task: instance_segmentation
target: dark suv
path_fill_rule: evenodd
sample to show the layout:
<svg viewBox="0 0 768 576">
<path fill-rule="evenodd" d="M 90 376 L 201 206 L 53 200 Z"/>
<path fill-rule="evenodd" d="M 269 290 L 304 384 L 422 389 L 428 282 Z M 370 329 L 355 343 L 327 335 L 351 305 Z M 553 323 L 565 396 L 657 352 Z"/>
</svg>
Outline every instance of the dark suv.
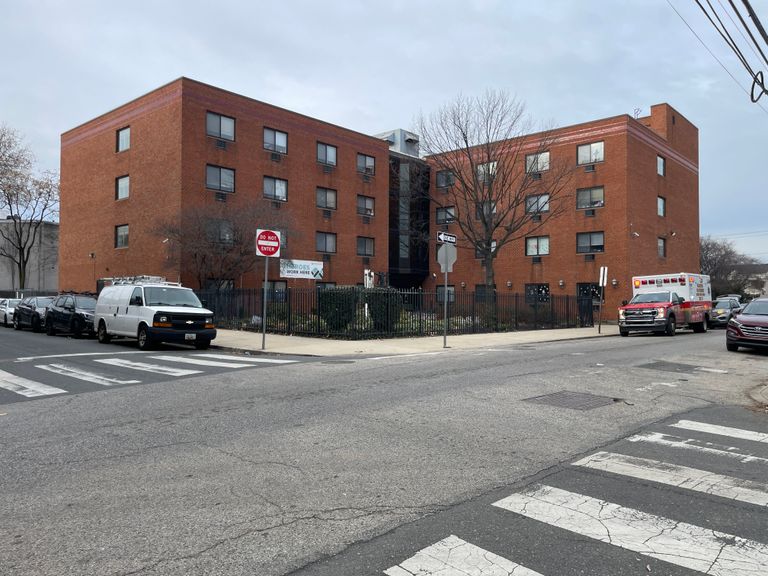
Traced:
<svg viewBox="0 0 768 576">
<path fill-rule="evenodd" d="M 735 313 L 728 323 L 726 331 L 726 347 L 728 351 L 737 351 L 739 347 L 768 349 L 768 297 L 761 297 L 751 301 L 743 308 Z"/>
<path fill-rule="evenodd" d="M 13 319 L 14 329 L 19 330 L 25 327 L 30 327 L 33 331 L 38 332 L 45 326 L 46 307 L 52 302 L 54 297 L 48 296 L 31 296 L 23 299 L 15 308 Z"/>
<path fill-rule="evenodd" d="M 58 296 L 48 308 L 46 319 L 46 334 L 53 336 L 59 331 L 71 333 L 75 338 L 83 335 L 94 336 L 93 318 L 96 304 L 95 296 L 88 294 L 65 293 Z"/>
</svg>

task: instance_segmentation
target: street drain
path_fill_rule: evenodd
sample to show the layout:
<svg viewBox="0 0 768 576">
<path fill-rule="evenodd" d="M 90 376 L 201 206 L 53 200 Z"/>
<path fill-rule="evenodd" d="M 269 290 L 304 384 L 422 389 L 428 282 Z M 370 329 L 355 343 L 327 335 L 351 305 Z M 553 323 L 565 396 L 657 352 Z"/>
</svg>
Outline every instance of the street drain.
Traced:
<svg viewBox="0 0 768 576">
<path fill-rule="evenodd" d="M 545 395 L 524 399 L 523 401 L 534 403 L 579 410 L 589 410 L 603 406 L 610 405 L 621 401 L 621 399 L 587 393 L 568 391 L 565 390 Z"/>
<path fill-rule="evenodd" d="M 680 363 L 676 363 L 663 361 L 658 361 L 649 363 L 637 366 L 643 368 L 661 371 L 680 373 L 692 373 L 697 370 L 697 366 Z"/>
</svg>

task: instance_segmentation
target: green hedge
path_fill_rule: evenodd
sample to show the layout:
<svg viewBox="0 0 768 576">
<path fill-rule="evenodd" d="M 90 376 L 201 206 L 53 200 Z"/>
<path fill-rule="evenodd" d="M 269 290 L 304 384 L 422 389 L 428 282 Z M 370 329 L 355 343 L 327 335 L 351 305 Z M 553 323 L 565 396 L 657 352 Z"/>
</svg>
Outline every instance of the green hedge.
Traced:
<svg viewBox="0 0 768 576">
<path fill-rule="evenodd" d="M 337 331 L 345 329 L 355 317 L 356 306 L 357 302 L 357 290 L 353 287 L 335 287 L 322 290 L 318 294 L 318 313 L 323 320 L 330 331 Z"/>
<path fill-rule="evenodd" d="M 401 294 L 395 288 L 382 287 L 366 289 L 364 293 L 366 302 L 368 305 L 374 329 L 381 332 L 392 332 L 401 315 L 403 308 L 403 303 Z"/>
</svg>

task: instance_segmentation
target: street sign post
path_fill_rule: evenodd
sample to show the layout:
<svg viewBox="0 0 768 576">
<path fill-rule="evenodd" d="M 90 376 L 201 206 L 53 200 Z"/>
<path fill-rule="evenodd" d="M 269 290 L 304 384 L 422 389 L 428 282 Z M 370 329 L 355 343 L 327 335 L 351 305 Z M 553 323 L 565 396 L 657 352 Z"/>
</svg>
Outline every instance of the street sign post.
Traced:
<svg viewBox="0 0 768 576">
<path fill-rule="evenodd" d="M 447 312 L 448 298 L 448 272 L 452 272 L 453 266 L 457 259 L 457 250 L 455 244 L 456 236 L 448 234 L 447 236 L 453 239 L 447 243 L 443 243 L 438 250 L 437 258 L 444 276 L 444 340 L 443 347 L 447 349 L 447 340 L 448 318 Z M 438 240 L 441 240 L 440 235 L 445 233 L 438 232 Z"/>
<path fill-rule="evenodd" d="M 280 231 L 265 229 L 257 229 L 256 234 L 255 243 L 256 255 L 264 257 L 265 272 L 262 297 L 262 345 L 261 349 L 265 350 L 266 332 L 267 308 L 268 261 L 272 257 L 280 257 L 281 235 Z"/>
<path fill-rule="evenodd" d="M 437 241 L 446 244 L 456 244 L 457 239 L 456 235 L 441 231 L 437 231 Z"/>
<path fill-rule="evenodd" d="M 604 297 L 604 291 L 607 284 L 608 272 L 607 266 L 600 266 L 600 272 L 599 281 L 598 283 L 600 287 L 600 297 L 599 310 L 598 333 L 601 333 L 602 313 Z"/>
</svg>

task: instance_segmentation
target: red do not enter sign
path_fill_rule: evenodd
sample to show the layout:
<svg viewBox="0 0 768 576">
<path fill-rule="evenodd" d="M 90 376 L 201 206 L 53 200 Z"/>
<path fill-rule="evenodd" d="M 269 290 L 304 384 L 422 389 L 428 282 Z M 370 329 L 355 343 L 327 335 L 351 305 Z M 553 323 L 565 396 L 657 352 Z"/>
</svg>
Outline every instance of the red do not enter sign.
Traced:
<svg viewBox="0 0 768 576">
<path fill-rule="evenodd" d="M 279 231 L 263 229 L 257 229 L 255 244 L 257 255 L 267 257 L 279 257 L 280 253 L 281 237 Z"/>
</svg>

